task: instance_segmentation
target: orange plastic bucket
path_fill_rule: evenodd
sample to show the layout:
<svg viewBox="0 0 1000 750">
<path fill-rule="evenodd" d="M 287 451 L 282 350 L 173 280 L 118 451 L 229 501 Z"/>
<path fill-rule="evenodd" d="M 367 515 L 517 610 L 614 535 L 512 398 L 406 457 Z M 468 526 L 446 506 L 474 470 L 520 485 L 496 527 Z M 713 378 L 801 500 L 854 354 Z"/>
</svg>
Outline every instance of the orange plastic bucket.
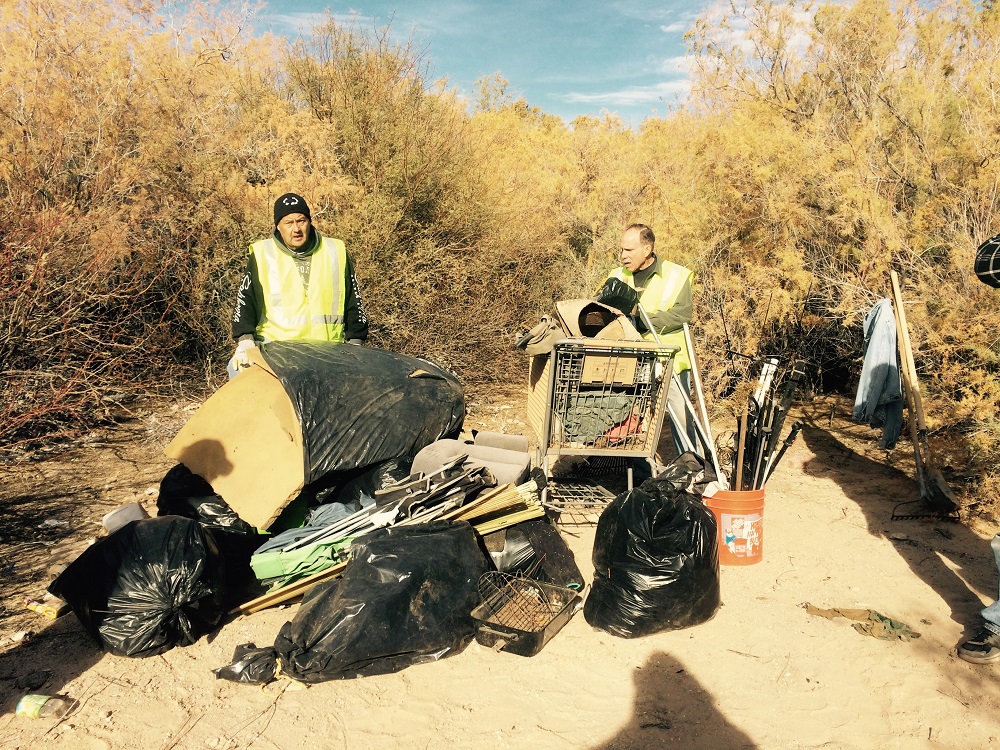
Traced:
<svg viewBox="0 0 1000 750">
<path fill-rule="evenodd" d="M 705 504 L 715 515 L 719 531 L 719 562 L 723 565 L 748 565 L 761 562 L 763 554 L 763 527 L 764 489 L 744 491 L 729 491 L 721 490 L 711 497 L 705 499 Z"/>
</svg>

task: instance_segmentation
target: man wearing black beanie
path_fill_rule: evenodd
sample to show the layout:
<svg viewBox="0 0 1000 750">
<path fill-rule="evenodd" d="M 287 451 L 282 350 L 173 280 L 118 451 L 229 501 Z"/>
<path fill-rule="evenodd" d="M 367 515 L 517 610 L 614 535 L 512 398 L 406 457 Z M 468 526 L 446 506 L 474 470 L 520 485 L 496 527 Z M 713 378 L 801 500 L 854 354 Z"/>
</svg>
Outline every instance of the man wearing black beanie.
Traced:
<svg viewBox="0 0 1000 750">
<path fill-rule="evenodd" d="M 232 334 L 238 346 L 228 368 L 231 379 L 243 367 L 249 366 L 249 350 L 261 342 L 294 340 L 344 342 L 361 345 L 368 337 L 368 323 L 353 268 L 342 240 L 320 235 L 312 225 L 310 208 L 304 198 L 296 193 L 286 193 L 275 200 L 273 214 L 275 228 L 271 236 L 250 245 L 246 270 L 239 287 L 232 325 Z"/>
</svg>

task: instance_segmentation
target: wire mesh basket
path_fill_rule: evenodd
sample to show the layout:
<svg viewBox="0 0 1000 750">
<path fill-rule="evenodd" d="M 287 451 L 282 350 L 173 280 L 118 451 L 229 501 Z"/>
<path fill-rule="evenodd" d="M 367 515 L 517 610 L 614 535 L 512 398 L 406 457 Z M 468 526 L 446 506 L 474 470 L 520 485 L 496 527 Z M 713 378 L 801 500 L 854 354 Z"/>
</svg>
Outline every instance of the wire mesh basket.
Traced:
<svg viewBox="0 0 1000 750">
<path fill-rule="evenodd" d="M 548 476 L 550 461 L 561 456 L 608 456 L 646 459 L 655 469 L 655 456 L 665 415 L 670 372 L 676 347 L 662 346 L 643 341 L 613 341 L 590 339 L 564 339 L 555 344 L 549 363 L 538 377 L 534 392 L 538 393 L 544 380 L 547 392 L 541 420 L 537 461 Z"/>
<path fill-rule="evenodd" d="M 482 602 L 471 614 L 477 625 L 476 634 L 477 642 L 498 651 L 503 650 L 526 656 L 533 656 L 570 620 L 581 600 L 580 593 L 571 589 L 542 582 L 530 578 L 492 571 L 483 575 L 479 581 L 479 591 Z"/>
</svg>

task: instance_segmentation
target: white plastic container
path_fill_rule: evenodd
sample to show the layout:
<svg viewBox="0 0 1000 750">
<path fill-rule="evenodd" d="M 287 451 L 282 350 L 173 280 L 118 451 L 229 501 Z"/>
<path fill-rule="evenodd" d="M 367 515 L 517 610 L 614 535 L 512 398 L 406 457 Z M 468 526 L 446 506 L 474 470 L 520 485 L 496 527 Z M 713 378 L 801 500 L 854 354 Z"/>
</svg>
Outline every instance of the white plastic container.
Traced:
<svg viewBox="0 0 1000 750">
<path fill-rule="evenodd" d="M 135 520 L 140 520 L 150 518 L 144 509 L 138 502 L 133 502 L 124 505 L 110 512 L 103 517 L 103 524 L 108 533 L 113 533 L 128 523 Z"/>
</svg>

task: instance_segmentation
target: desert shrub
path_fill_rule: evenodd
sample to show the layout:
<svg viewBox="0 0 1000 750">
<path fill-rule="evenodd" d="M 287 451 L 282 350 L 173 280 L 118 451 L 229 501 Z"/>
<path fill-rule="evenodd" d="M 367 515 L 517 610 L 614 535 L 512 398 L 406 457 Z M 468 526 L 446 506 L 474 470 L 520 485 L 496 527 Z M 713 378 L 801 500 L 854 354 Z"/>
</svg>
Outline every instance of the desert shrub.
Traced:
<svg viewBox="0 0 1000 750">
<path fill-rule="evenodd" d="M 138 395 L 177 386 L 215 388 L 231 349 L 228 321 L 249 242 L 270 232 L 270 203 L 289 189 L 307 196 L 320 231 L 345 238 L 358 271 L 376 345 L 437 360 L 469 381 L 518 383 L 525 361 L 509 347 L 514 334 L 563 299 L 590 295 L 617 261 L 621 231 L 634 220 L 653 226 L 660 254 L 691 267 L 696 273 L 694 335 L 716 416 L 737 414 L 749 363 L 767 354 L 806 360 L 812 387 L 852 393 L 861 364 L 861 318 L 876 300 L 889 294 L 888 271 L 900 273 L 935 447 L 970 477 L 969 494 L 997 486 L 999 297 L 971 274 L 974 246 L 997 230 L 1000 76 L 1000 13 L 990 5 L 958 3 L 924 7 L 914 0 L 808 4 L 762 0 L 708 11 L 687 37 L 696 78 L 687 104 L 632 131 L 611 114 L 565 123 L 510 95 L 500 75 L 485 78 L 473 103 L 432 77 L 421 54 L 383 29 L 365 30 L 327 17 L 295 42 L 254 35 L 247 17 L 226 16 L 213 5 L 70 0 L 0 6 L 0 47 L 17 65 L 0 69 L 0 357 L 8 397 L 0 407 L 0 442 L 6 444 L 83 428 L 120 413 Z"/>
</svg>

